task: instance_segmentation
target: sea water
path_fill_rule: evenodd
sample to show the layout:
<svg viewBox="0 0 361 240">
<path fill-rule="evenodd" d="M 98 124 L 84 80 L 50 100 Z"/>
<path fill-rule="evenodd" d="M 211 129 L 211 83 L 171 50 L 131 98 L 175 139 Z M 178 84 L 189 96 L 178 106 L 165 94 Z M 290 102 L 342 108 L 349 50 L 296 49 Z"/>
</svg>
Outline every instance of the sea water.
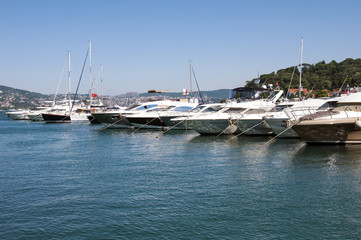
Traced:
<svg viewBox="0 0 361 240">
<path fill-rule="evenodd" d="M 242 136 L 233 139 L 229 136 L 201 136 L 192 131 L 172 131 L 164 134 L 160 131 L 138 130 L 102 129 L 101 125 L 77 124 L 48 124 L 41 122 L 15 121 L 1 117 L 0 124 L 0 239 L 347 239 L 359 239 L 361 235 L 361 145 L 329 146 L 309 146 L 299 139 L 281 139 L 265 144 L 271 137 L 250 137 Z"/>
</svg>

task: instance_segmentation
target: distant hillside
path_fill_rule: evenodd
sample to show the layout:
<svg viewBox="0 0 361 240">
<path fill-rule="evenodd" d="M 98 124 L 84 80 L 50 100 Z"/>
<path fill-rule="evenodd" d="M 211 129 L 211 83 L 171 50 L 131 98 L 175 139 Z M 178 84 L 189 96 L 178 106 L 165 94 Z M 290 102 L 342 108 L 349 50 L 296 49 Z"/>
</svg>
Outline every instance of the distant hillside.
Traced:
<svg viewBox="0 0 361 240">
<path fill-rule="evenodd" d="M 231 90 L 229 89 L 218 89 L 220 90 L 205 91 L 201 91 L 201 95 L 204 97 L 217 99 L 222 100 L 220 99 L 225 99 L 229 98 L 229 95 Z M 140 95 L 141 97 L 156 96 L 167 96 L 176 98 L 182 96 L 182 93 L 180 92 L 166 92 L 161 94 L 157 94 L 141 93 Z M 196 95 L 196 92 L 195 93 Z"/>
<path fill-rule="evenodd" d="M 45 102 L 44 101 L 49 99 L 51 95 L 46 95 L 38 93 L 18 89 L 0 85 L 0 108 L 3 109 L 16 108 L 14 109 L 21 108 L 32 108 L 32 107 L 41 105 Z"/>
<path fill-rule="evenodd" d="M 44 101 L 53 100 L 53 95 L 44 95 L 44 94 L 27 91 L 0 85 L 0 109 L 29 109 L 33 108 L 37 106 L 44 105 Z M 140 97 L 141 98 L 155 97 L 153 96 L 162 97 L 164 96 L 167 97 L 175 98 L 183 96 L 181 92 L 167 92 L 169 93 L 158 94 L 140 93 L 142 94 L 134 93 L 125 94 L 111 97 L 109 96 L 104 96 L 106 104 L 110 105 L 116 103 L 123 106 L 126 106 L 135 101 Z M 206 102 L 218 102 L 229 97 L 230 90 L 226 89 L 219 89 L 221 90 L 207 91 L 202 91 L 201 94 L 205 101 Z M 88 95 L 79 95 L 76 99 L 86 99 Z M 58 95 L 58 99 L 62 99 L 66 96 L 62 95 Z"/>
<path fill-rule="evenodd" d="M 21 95 L 26 96 L 28 96 L 30 98 L 45 98 L 49 96 L 50 95 L 45 95 L 40 93 L 32 92 L 24 90 L 13 88 L 1 85 L 0 86 L 0 91 L 4 94 L 12 93 Z"/>
<path fill-rule="evenodd" d="M 361 59 L 356 59 L 348 58 L 338 64 L 335 60 L 328 63 L 322 61 L 315 64 L 310 64 L 304 63 L 302 69 L 302 84 L 303 88 L 318 90 L 322 90 L 325 89 L 329 91 L 343 87 L 349 84 L 350 87 L 359 86 L 361 85 Z M 261 75 L 260 77 L 247 82 L 246 87 L 252 87 L 257 86 L 260 84 L 271 84 L 275 85 L 277 83 L 283 89 L 287 90 L 290 84 L 291 79 L 293 74 L 293 79 L 291 84 L 291 88 L 298 88 L 300 79 L 298 67 L 293 66 L 270 73 Z"/>
</svg>

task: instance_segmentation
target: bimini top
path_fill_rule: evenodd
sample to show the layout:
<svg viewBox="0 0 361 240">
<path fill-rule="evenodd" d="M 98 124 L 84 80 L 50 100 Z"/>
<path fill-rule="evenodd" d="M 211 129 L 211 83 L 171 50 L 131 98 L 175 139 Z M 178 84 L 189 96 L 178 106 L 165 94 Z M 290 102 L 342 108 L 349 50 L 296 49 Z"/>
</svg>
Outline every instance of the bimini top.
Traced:
<svg viewBox="0 0 361 240">
<path fill-rule="evenodd" d="M 352 93 L 349 95 L 345 97 L 338 102 L 339 105 L 351 105 L 349 104 L 356 105 L 361 105 L 361 92 L 355 92 L 357 93 Z"/>
<path fill-rule="evenodd" d="M 251 88 L 243 87 L 233 88 L 231 98 L 238 99 L 249 99 L 253 100 L 261 98 L 265 96 L 261 93 L 267 93 L 269 94 L 274 91 L 272 89 L 258 88 Z"/>
</svg>

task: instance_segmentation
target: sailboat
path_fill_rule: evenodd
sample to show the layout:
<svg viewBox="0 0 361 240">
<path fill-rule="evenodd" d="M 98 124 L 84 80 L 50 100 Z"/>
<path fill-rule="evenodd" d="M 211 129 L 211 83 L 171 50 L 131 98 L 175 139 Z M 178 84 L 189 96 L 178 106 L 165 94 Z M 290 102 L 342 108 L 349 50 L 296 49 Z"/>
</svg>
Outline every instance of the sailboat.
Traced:
<svg viewBox="0 0 361 240">
<path fill-rule="evenodd" d="M 71 121 L 70 116 L 70 112 L 72 107 L 71 104 L 71 95 L 70 91 L 71 75 L 70 58 L 71 54 L 69 50 L 68 53 L 68 99 L 66 100 L 67 104 L 63 107 L 65 108 L 57 109 L 59 108 L 54 108 L 48 112 L 44 113 L 42 113 L 42 117 L 46 123 L 70 123 Z"/>
<path fill-rule="evenodd" d="M 68 103 L 69 103 L 68 107 L 65 111 L 56 113 L 50 112 L 42 114 L 43 118 L 46 123 L 60 123 L 81 122 L 85 122 L 89 123 L 88 117 L 91 113 L 90 111 L 90 107 L 92 100 L 91 98 L 89 107 L 86 105 L 86 101 L 76 101 L 76 97 L 81 78 L 81 76 L 79 80 L 77 90 L 73 99 L 71 101 L 70 84 L 71 80 L 70 57 L 70 51 L 68 51 L 68 87 L 69 85 L 68 94 Z M 89 42 L 89 49 L 87 57 L 89 53 L 89 62 L 90 80 L 91 78 L 91 42 Z M 85 62 L 84 60 L 83 71 L 85 66 Z M 90 90 L 91 88 L 91 79 L 90 81 Z"/>
</svg>

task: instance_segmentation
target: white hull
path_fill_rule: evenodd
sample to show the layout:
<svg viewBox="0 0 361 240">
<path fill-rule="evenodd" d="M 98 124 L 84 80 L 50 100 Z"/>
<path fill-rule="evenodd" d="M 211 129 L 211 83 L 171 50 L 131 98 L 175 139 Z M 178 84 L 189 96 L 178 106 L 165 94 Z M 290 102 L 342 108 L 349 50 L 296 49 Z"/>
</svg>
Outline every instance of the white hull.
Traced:
<svg viewBox="0 0 361 240">
<path fill-rule="evenodd" d="M 27 114 L 27 112 L 9 112 L 5 114 L 9 116 L 7 117 L 9 117 L 14 120 L 29 120 L 29 118 Z"/>
<path fill-rule="evenodd" d="M 28 118 L 32 121 L 44 121 L 44 120 L 41 113 L 30 113 L 29 115 L 28 113 Z"/>
<path fill-rule="evenodd" d="M 75 113 L 70 115 L 71 122 L 86 122 L 90 123 L 88 117 L 88 116 L 92 115 L 89 113 Z"/>
<path fill-rule="evenodd" d="M 361 144 L 361 122 L 358 117 L 352 117 L 338 118 L 336 117 L 328 119 L 308 120 L 302 121 L 294 126 L 293 127 L 295 130 L 305 142 L 313 144 Z"/>
<path fill-rule="evenodd" d="M 229 135 L 235 133 L 237 130 L 237 126 L 232 124 L 231 123 L 228 119 L 189 119 L 191 120 L 186 120 L 186 122 L 187 126 L 201 134 L 206 134 L 204 135 L 211 134 L 211 135 L 222 134 Z"/>
<path fill-rule="evenodd" d="M 240 120 L 235 120 L 234 123 L 238 128 L 240 132 L 244 132 L 245 135 L 270 135 L 274 134 L 271 128 L 266 122 L 261 119 L 238 119 Z"/>
<path fill-rule="evenodd" d="M 299 138 L 299 136 L 293 129 L 289 127 L 289 118 L 269 118 L 271 119 L 266 119 L 266 121 L 278 138 Z"/>
</svg>

